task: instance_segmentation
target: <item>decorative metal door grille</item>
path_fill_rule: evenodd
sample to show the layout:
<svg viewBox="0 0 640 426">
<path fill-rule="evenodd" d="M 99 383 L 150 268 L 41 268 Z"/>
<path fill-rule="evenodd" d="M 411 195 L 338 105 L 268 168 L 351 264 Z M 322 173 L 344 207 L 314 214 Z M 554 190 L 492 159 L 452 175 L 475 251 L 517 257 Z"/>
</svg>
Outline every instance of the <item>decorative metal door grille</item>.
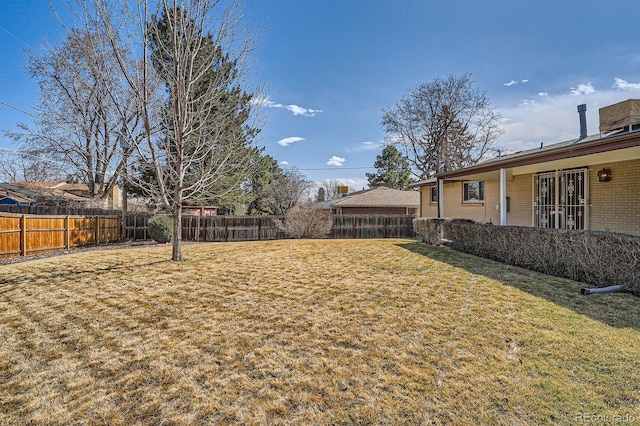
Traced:
<svg viewBox="0 0 640 426">
<path fill-rule="evenodd" d="M 555 191 L 556 187 L 555 182 L 556 175 L 555 171 L 550 173 L 540 173 L 535 176 L 535 196 L 534 200 L 535 224 L 536 227 L 547 228 L 555 228 L 556 226 L 555 220 L 556 216 L 556 202 Z"/>
<path fill-rule="evenodd" d="M 587 221 L 587 204 L 588 184 L 587 180 L 588 174 L 586 169 L 578 169 L 576 170 L 563 170 L 556 172 L 541 173 L 535 176 L 534 187 L 534 216 L 535 226 L 546 228 L 577 229 L 586 229 Z"/>
</svg>

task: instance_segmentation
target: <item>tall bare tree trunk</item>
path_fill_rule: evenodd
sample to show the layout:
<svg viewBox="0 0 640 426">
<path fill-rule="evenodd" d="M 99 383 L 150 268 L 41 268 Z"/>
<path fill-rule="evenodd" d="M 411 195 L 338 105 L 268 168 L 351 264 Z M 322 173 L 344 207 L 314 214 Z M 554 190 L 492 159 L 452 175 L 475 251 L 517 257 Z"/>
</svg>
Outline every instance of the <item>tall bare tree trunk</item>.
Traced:
<svg viewBox="0 0 640 426">
<path fill-rule="evenodd" d="M 182 205 L 176 204 L 173 210 L 173 228 L 172 251 L 172 261 L 182 261 L 182 228 L 181 224 L 182 214 Z"/>
</svg>

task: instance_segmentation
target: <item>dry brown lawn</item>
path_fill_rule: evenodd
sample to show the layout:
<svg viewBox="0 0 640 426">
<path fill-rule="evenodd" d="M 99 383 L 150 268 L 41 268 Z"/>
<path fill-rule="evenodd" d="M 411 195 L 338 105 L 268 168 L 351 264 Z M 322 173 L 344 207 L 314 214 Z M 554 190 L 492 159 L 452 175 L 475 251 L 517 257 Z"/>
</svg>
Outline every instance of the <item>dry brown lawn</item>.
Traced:
<svg viewBox="0 0 640 426">
<path fill-rule="evenodd" d="M 160 247 L 86 252 L 0 267 L 0 424 L 262 424 L 505 424 L 578 424 L 588 419 L 640 422 L 640 299 L 624 294 L 580 297 L 580 283 L 553 278 L 407 240 L 299 240 L 266 242 L 193 244 L 184 247 L 184 263 L 169 262 L 170 247 Z"/>
</svg>

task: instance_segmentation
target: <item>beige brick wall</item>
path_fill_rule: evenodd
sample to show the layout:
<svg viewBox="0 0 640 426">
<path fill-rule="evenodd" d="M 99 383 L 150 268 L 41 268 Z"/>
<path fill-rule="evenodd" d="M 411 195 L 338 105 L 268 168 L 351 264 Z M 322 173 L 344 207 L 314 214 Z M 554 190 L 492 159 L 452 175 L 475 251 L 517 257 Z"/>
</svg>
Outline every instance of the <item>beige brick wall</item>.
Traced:
<svg viewBox="0 0 640 426">
<path fill-rule="evenodd" d="M 590 230 L 605 230 L 640 235 L 640 192 L 638 187 L 640 182 L 640 159 L 621 162 L 590 166 L 589 171 L 590 195 L 590 212 L 589 216 Z M 606 167 L 612 171 L 612 179 L 608 182 L 599 182 L 597 178 L 597 171 Z"/>
<path fill-rule="evenodd" d="M 512 181 L 507 181 L 507 195 L 510 200 L 510 209 L 507 215 L 507 222 L 509 225 L 526 226 L 533 226 L 532 214 L 533 196 L 533 174 L 526 175 L 518 175 L 514 176 Z"/>
</svg>

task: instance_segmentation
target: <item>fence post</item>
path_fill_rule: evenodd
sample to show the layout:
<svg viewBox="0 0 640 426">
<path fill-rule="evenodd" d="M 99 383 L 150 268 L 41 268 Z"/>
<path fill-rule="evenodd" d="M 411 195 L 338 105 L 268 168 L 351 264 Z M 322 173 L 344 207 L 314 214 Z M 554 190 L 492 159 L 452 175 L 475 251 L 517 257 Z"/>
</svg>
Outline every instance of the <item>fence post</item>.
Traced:
<svg viewBox="0 0 640 426">
<path fill-rule="evenodd" d="M 259 215 L 258 220 L 258 241 L 262 240 L 261 239 L 261 231 L 262 223 L 262 219 Z"/>
<path fill-rule="evenodd" d="M 99 236 L 100 228 L 99 224 L 100 222 L 100 216 L 96 216 L 95 219 L 96 219 L 95 230 L 95 236 L 96 244 L 99 244 L 100 242 L 100 234 Z"/>
<path fill-rule="evenodd" d="M 355 239 L 357 238 L 356 225 L 356 217 L 354 216 L 352 216 L 352 238 Z"/>
<path fill-rule="evenodd" d="M 27 216 L 23 214 L 20 219 L 20 255 L 22 256 L 26 256 L 27 249 L 26 246 L 27 242 L 26 233 L 27 235 L 26 228 Z"/>
<path fill-rule="evenodd" d="M 387 238 L 387 230 L 388 220 L 387 216 L 384 216 L 383 219 L 383 238 Z"/>
<path fill-rule="evenodd" d="M 70 248 L 70 220 L 69 215 L 66 215 L 64 221 L 64 225 L 65 229 L 64 231 L 65 247 L 68 251 Z"/>
<path fill-rule="evenodd" d="M 207 228 L 208 216 L 206 216 L 204 217 L 203 228 L 203 241 L 208 241 L 207 238 Z"/>
</svg>

